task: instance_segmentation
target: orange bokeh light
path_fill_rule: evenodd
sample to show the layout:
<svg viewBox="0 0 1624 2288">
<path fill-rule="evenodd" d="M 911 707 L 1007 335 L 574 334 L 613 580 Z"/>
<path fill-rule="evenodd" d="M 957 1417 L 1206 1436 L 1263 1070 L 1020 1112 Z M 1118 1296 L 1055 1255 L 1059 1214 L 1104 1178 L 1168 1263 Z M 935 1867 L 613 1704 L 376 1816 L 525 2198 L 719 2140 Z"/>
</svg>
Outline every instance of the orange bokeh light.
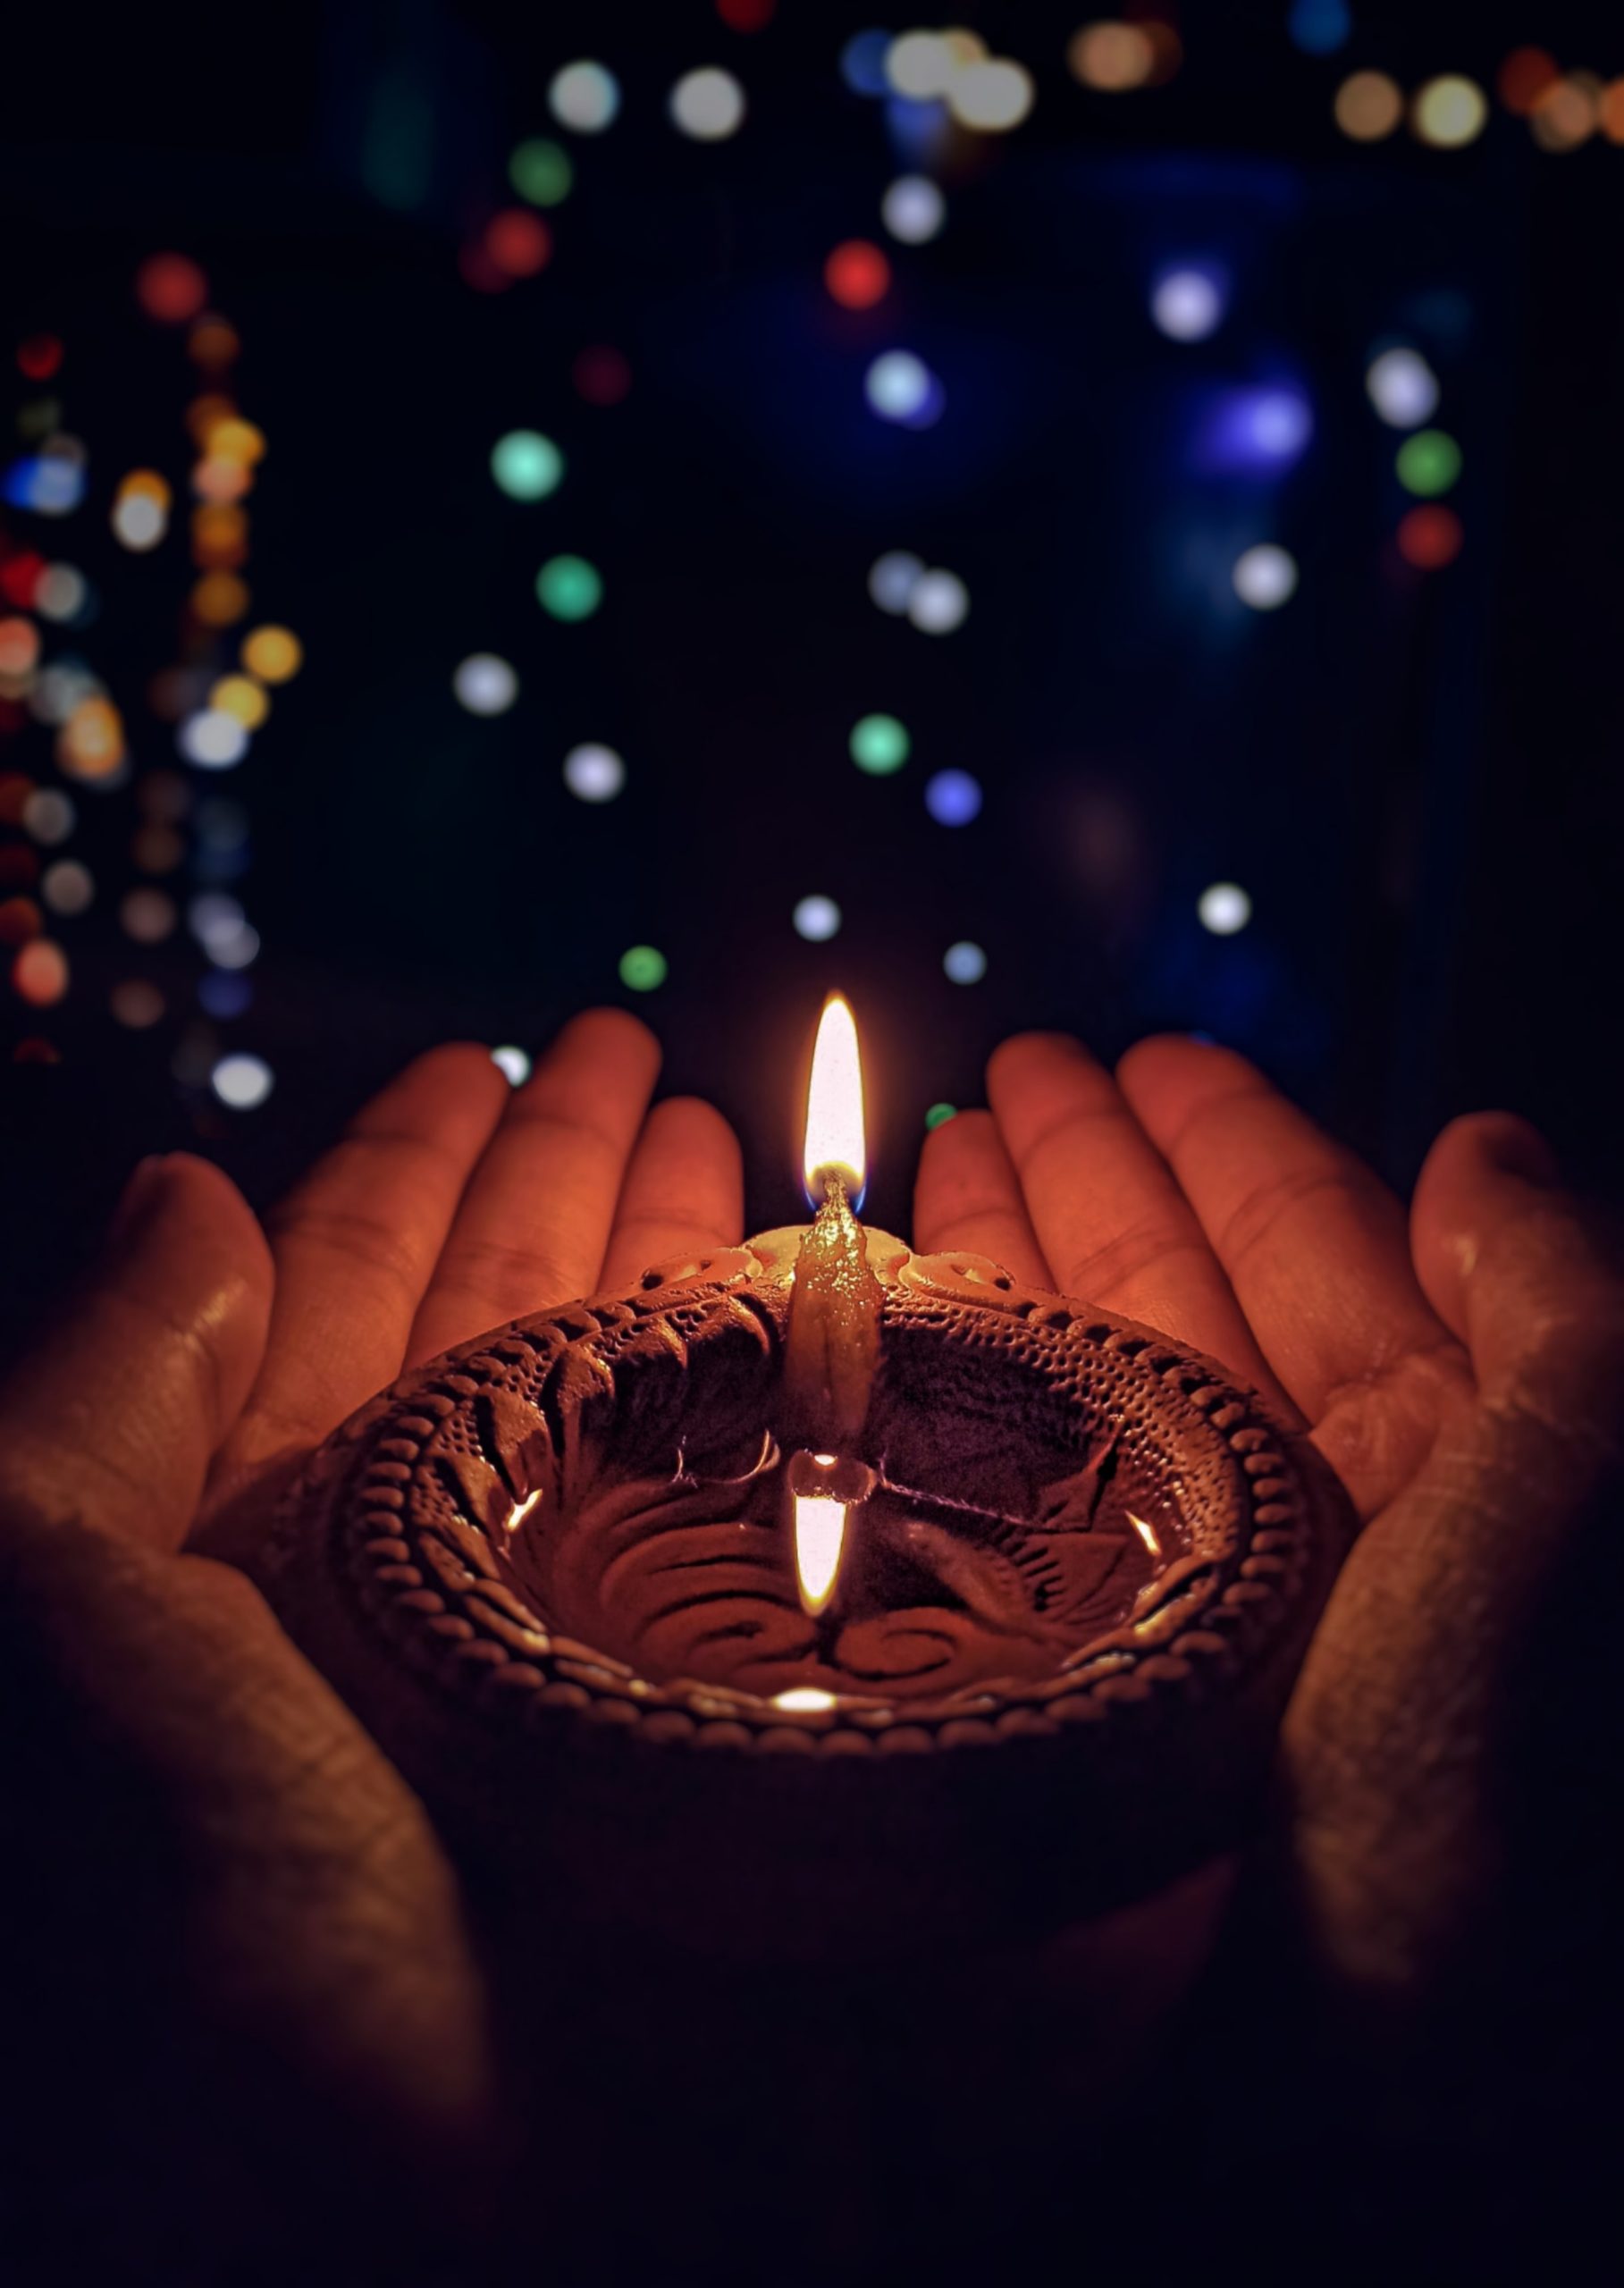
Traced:
<svg viewBox="0 0 1624 2288">
<path fill-rule="evenodd" d="M 31 621 L 19 617 L 0 619 L 0 675 L 26 675 L 37 663 L 40 647 L 39 633 Z"/>
<path fill-rule="evenodd" d="M 67 991 L 70 976 L 68 961 L 61 947 L 49 938 L 35 938 L 19 951 L 12 967 L 12 986 L 21 999 L 35 1006 L 48 1006 L 62 999 Z"/>
<path fill-rule="evenodd" d="M 95 696 L 80 700 L 57 734 L 56 749 L 58 763 L 65 773 L 79 779 L 94 780 L 113 776 L 124 761 L 126 751 L 122 722 L 117 708 L 105 697 Z"/>
<path fill-rule="evenodd" d="M 867 240 L 853 240 L 842 243 L 829 255 L 824 270 L 825 285 L 833 299 L 846 309 L 862 310 L 872 307 L 883 299 L 891 285 L 891 268 L 883 250 Z"/>
<path fill-rule="evenodd" d="M 193 559 L 200 568 L 236 568 L 245 561 L 248 552 L 248 518 L 242 510 L 234 505 L 217 503 L 198 507 L 192 515 Z"/>
<path fill-rule="evenodd" d="M 246 615 L 251 601 L 247 585 L 233 572 L 216 570 L 208 572 L 196 585 L 190 596 L 190 609 L 194 616 L 206 626 L 219 627 L 232 625 Z"/>
</svg>

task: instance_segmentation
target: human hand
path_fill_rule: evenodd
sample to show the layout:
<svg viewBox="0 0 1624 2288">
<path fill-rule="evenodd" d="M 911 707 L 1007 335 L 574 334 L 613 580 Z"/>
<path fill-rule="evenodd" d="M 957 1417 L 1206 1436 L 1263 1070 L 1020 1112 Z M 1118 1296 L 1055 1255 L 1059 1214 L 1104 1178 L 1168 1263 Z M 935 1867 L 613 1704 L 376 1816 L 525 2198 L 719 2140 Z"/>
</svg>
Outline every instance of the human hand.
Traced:
<svg viewBox="0 0 1624 2288">
<path fill-rule="evenodd" d="M 921 1249 L 962 1248 L 997 1258 L 1018 1278 L 1085 1298 L 1210 1354 L 1310 1428 L 1364 1523 L 1312 1642 L 1282 1729 L 1287 1850 L 1305 1941 L 1325 1972 L 1347 1992 L 1404 2006 L 1493 1910 L 1505 1845 L 1500 1751 L 1524 1640 L 1598 1488 L 1618 1464 L 1624 1375 L 1624 1284 L 1602 1261 L 1536 1133 L 1510 1115 L 1476 1115 L 1446 1128 L 1426 1161 L 1409 1217 L 1375 1177 L 1229 1051 L 1173 1037 L 1141 1042 L 1111 1074 L 1069 1039 L 1031 1034 L 1005 1043 L 989 1067 L 989 1112 L 963 1113 L 928 1137 L 918 1179 L 914 1232 Z"/>
<path fill-rule="evenodd" d="M 0 1564 L 6 1591 L 0 1672 L 11 1749 L 8 1960 L 28 1960 L 43 2003 L 26 2081 L 41 2196 L 62 2211 L 61 2155 L 72 2151 L 76 2187 L 115 2166 L 122 2229 L 159 2236 L 143 2253 L 156 2277 L 220 2277 L 221 2234 L 243 2251 L 319 2204 L 329 2237 L 347 2215 L 376 2260 L 382 2217 L 408 2236 L 475 2200 L 496 2112 L 484 1981 L 451 1872 L 418 1802 L 284 1635 L 248 1580 L 198 1547 L 247 1555 L 278 1494 L 316 1443 L 402 1368 L 512 1316 L 633 1275 L 646 1261 L 740 1235 L 738 1148 L 721 1117 L 691 1099 L 647 1109 L 659 1057 L 652 1037 L 628 1015 L 598 1011 L 573 1021 L 516 1093 L 477 1047 L 446 1047 L 420 1058 L 375 1099 L 268 1222 L 270 1244 L 226 1178 L 186 1155 L 146 1165 L 130 1184 L 94 1285 L 0 1393 Z"/>
</svg>

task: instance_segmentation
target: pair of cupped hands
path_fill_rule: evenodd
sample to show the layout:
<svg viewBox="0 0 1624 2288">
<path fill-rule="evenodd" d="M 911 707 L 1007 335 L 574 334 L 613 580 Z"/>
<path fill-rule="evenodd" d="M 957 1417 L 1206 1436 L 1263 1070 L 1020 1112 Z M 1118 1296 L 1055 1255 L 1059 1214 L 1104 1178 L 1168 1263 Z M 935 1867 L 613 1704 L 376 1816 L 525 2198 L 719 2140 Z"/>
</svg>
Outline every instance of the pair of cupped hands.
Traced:
<svg viewBox="0 0 1624 2288">
<path fill-rule="evenodd" d="M 628 1014 L 596 1010 L 571 1021 L 517 1090 L 475 1045 L 434 1048 L 388 1085 L 262 1226 L 218 1169 L 185 1154 L 144 1162 L 129 1184 L 95 1279 L 0 1392 L 0 1560 L 7 1590 L 6 1687 L 25 1765 L 16 1892 L 72 1940 L 84 2071 L 142 2075 L 140 2057 L 97 2058 L 97 1986 L 151 1985 L 151 2026 L 118 2039 L 196 2043 L 198 2087 L 257 2088 L 266 2119 L 294 2093 L 314 2124 L 361 2124 L 379 2151 L 452 2157 L 478 2149 L 495 2102 L 491 1996 L 452 1870 L 420 1803 L 282 1631 L 238 1563 L 299 1467 L 330 1430 L 403 1370 L 511 1317 L 623 1283 L 666 1257 L 737 1242 L 745 1231 L 739 1147 L 724 1119 L 697 1099 L 653 1101 L 659 1047 Z M 1392 2001 L 1425 1989 L 1496 1878 L 1495 1736 L 1523 1628 L 1617 1451 L 1624 1299 L 1535 1131 L 1505 1114 L 1457 1120 L 1428 1155 L 1409 1210 L 1236 1054 L 1181 1037 L 1143 1041 L 1111 1072 L 1072 1039 L 1036 1033 L 1006 1042 L 989 1066 L 989 1110 L 966 1111 L 928 1135 L 916 1182 L 913 1244 L 989 1255 L 1023 1283 L 1081 1296 L 1209 1354 L 1308 1426 L 1362 1521 L 1297 1684 L 1282 1733 L 1278 1852 L 1314 1956 L 1347 1990 Z"/>
</svg>

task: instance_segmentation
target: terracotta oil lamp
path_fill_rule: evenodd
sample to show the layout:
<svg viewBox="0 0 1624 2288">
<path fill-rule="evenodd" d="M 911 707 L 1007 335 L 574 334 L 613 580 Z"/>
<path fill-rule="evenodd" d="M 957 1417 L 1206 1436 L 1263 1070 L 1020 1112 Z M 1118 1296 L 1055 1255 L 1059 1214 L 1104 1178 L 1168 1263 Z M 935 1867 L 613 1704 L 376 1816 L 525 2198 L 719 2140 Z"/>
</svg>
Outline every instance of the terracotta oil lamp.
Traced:
<svg viewBox="0 0 1624 2288">
<path fill-rule="evenodd" d="M 813 1959 L 983 1941 L 1053 1927 L 1144 1897 L 1233 1842 L 1261 1787 L 1285 1695 L 1351 1528 L 1342 1492 L 1309 1444 L 1216 1362 L 1086 1302 L 1025 1288 L 984 1258 L 922 1254 L 856 1220 L 864 1173 L 861 1077 L 851 1013 L 837 997 L 825 1011 L 812 1067 L 804 1171 L 814 1221 L 648 1269 L 634 1285 L 515 1321 L 406 1376 L 343 1426 L 316 1456 L 274 1541 L 266 1582 L 288 1624 L 465 1849 L 593 1919 L 636 1922 L 677 1940 Z"/>
</svg>

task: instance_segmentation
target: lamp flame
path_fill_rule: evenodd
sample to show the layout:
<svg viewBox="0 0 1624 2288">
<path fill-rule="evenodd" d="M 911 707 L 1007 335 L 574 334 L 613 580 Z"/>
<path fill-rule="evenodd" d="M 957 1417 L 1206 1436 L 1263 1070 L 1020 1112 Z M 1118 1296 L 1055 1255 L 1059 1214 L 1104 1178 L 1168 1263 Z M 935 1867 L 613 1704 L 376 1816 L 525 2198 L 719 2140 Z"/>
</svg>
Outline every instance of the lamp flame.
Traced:
<svg viewBox="0 0 1624 2288">
<path fill-rule="evenodd" d="M 823 1177 L 837 1174 L 844 1183 L 854 1211 L 860 1205 L 866 1177 L 862 1068 L 855 1022 L 851 1008 L 841 994 L 831 994 L 823 1008 L 815 1044 L 809 1087 L 803 1162 L 804 1181 L 812 1203 L 821 1204 Z"/>
<path fill-rule="evenodd" d="M 848 1504 L 826 1495 L 796 1495 L 794 1500 L 795 1552 L 800 1595 L 805 1612 L 814 1617 L 822 1611 L 831 1598 L 838 1574 L 846 1527 Z"/>
</svg>

